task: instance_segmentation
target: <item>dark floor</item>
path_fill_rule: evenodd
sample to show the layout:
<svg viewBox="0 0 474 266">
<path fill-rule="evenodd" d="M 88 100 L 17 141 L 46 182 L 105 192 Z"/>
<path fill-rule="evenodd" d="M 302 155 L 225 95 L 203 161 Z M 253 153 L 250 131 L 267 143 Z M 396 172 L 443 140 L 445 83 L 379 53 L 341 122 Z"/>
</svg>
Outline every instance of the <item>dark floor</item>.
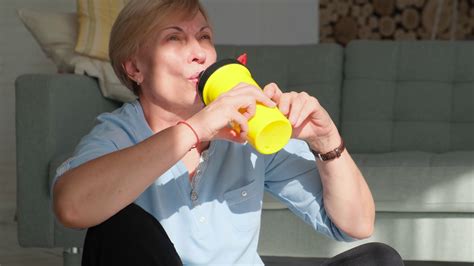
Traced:
<svg viewBox="0 0 474 266">
<path fill-rule="evenodd" d="M 311 258 L 303 258 L 281 257 L 261 257 L 266 266 L 289 266 L 293 265 L 298 266 L 318 266 L 325 259 Z M 465 263 L 443 262 L 419 261 L 405 261 L 405 266 L 473 266 L 473 263 Z"/>
</svg>

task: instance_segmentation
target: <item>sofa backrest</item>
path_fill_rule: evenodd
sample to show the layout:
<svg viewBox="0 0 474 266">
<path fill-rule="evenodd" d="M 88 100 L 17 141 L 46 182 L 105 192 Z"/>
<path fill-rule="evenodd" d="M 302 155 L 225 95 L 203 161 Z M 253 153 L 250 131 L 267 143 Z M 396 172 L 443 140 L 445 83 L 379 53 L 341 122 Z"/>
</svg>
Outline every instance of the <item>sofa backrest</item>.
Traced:
<svg viewBox="0 0 474 266">
<path fill-rule="evenodd" d="M 343 50 L 342 47 L 336 44 L 315 44 L 313 45 L 283 46 L 271 46 L 267 45 L 251 46 L 244 46 L 220 45 L 216 47 L 219 59 L 230 58 L 235 58 L 245 52 L 248 56 L 248 66 L 255 80 L 262 87 L 271 82 L 275 82 L 284 91 L 305 91 L 317 98 L 320 102 L 328 111 L 337 125 L 339 125 L 340 113 L 340 95 L 342 79 Z"/>
<path fill-rule="evenodd" d="M 342 93 L 342 134 L 349 149 L 354 152 L 385 152 L 409 150 L 416 150 L 430 152 L 443 152 L 457 150 L 474 150 L 474 42 L 425 41 L 407 42 L 381 41 L 356 41 L 350 43 L 345 51 L 344 79 Z"/>
</svg>

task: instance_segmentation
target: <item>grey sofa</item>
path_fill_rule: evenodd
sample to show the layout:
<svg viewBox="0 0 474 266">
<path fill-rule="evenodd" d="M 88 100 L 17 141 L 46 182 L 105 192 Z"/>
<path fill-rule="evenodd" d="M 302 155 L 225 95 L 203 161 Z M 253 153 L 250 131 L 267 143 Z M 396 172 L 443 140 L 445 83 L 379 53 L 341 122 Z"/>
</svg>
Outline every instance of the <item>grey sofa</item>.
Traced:
<svg viewBox="0 0 474 266">
<path fill-rule="evenodd" d="M 317 97 L 333 117 L 349 150 L 364 174 L 374 195 L 377 213 L 375 232 L 371 239 L 350 243 L 336 242 L 318 234 L 290 213 L 287 208 L 269 197 L 265 198 L 259 249 L 262 256 L 328 257 L 365 242 L 376 241 L 386 243 L 396 248 L 406 260 L 474 262 L 474 42 L 422 42 L 356 41 L 343 48 L 334 44 L 290 46 L 218 46 L 218 53 L 221 58 L 235 56 L 247 51 L 251 71 L 260 85 L 274 80 L 285 90 L 304 90 Z M 50 207 L 50 181 L 55 169 L 70 153 L 81 137 L 89 131 L 97 114 L 117 108 L 120 104 L 101 97 L 96 80 L 88 77 L 68 74 L 27 74 L 19 77 L 16 82 L 16 113 L 18 196 L 18 236 L 20 244 L 25 247 L 65 247 L 65 264 L 75 265 L 79 261 L 75 247 L 82 247 L 84 232 L 66 229 L 56 222 Z"/>
</svg>

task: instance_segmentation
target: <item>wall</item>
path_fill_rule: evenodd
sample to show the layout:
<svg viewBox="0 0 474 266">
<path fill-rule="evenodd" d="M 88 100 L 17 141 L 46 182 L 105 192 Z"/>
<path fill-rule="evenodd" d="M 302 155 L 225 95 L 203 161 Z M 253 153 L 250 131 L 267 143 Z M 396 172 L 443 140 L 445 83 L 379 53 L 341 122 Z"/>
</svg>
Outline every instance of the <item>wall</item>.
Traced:
<svg viewBox="0 0 474 266">
<path fill-rule="evenodd" d="M 318 17 L 318 0 L 240 0 L 236 1 L 232 0 L 202 0 L 203 5 L 206 7 L 214 27 L 216 43 L 225 44 L 294 44 L 317 43 L 319 34 Z"/>
<path fill-rule="evenodd" d="M 319 5 L 320 11 L 320 42 L 335 42 L 344 45 L 355 39 L 376 40 L 406 40 L 410 41 L 417 40 L 474 40 L 474 0 L 449 0 L 444 1 L 432 0 L 388 1 L 381 0 L 367 1 L 343 1 L 321 0 Z"/>
<path fill-rule="evenodd" d="M 46 58 L 36 42 L 17 17 L 16 9 L 25 7 L 43 10 L 74 11 L 76 0 L 0 0 L 0 204 L 0 220 L 14 211 L 15 185 L 15 110 L 14 81 L 17 76 L 26 73 L 52 73 L 56 72 L 55 66 Z M 318 0 L 203 0 L 204 4 L 208 9 L 211 18 L 215 27 L 217 43 L 250 44 L 279 44 L 316 43 L 318 38 L 317 12 Z"/>
</svg>

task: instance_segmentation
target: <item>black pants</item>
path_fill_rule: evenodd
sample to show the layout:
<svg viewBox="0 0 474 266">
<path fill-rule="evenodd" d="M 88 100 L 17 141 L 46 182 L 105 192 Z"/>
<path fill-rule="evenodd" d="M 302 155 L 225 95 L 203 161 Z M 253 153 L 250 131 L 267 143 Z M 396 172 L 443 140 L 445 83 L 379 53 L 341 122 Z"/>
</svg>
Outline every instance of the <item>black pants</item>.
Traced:
<svg viewBox="0 0 474 266">
<path fill-rule="evenodd" d="M 82 266 L 129 266 L 133 265 L 142 266 L 165 266 L 183 265 L 172 243 L 160 223 L 150 214 L 135 204 L 131 204 L 101 224 L 90 228 L 87 231 L 83 252 L 82 261 Z"/>
<path fill-rule="evenodd" d="M 172 243 L 160 223 L 151 215 L 135 204 L 131 204 L 103 223 L 94 227 L 88 229 L 85 241 L 82 262 L 82 266 L 104 266 L 112 265 L 116 266 L 129 265 L 152 266 L 166 265 L 170 266 L 179 265 L 183 265 Z M 398 266 L 404 264 L 399 254 L 392 248 L 384 244 L 378 243 L 368 243 L 349 250 L 325 261 L 321 265 L 334 266 L 360 266 L 375 266 L 379 265 L 388 266 Z"/>
</svg>

